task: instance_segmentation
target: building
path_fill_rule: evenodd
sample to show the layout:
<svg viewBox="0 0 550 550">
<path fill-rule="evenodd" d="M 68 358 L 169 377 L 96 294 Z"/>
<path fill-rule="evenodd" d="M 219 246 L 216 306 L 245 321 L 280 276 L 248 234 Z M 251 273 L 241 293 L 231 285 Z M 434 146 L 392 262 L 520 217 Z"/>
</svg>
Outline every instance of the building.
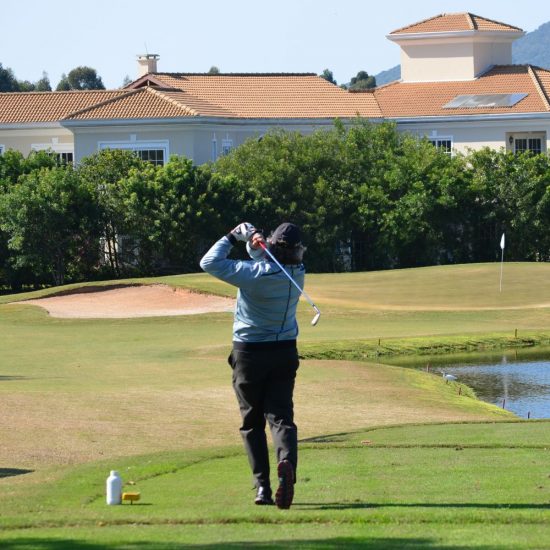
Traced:
<svg viewBox="0 0 550 550">
<path fill-rule="evenodd" d="M 387 37 L 401 47 L 401 80 L 376 89 L 374 95 L 385 119 L 394 120 L 400 129 L 428 138 L 447 151 L 464 151 L 485 146 L 516 151 L 528 149 L 538 152 L 547 151 L 550 126 L 550 71 L 529 65 L 512 65 L 512 42 L 525 33 L 519 28 L 467 13 L 440 15 L 391 32 Z"/>
<path fill-rule="evenodd" d="M 374 121 L 393 120 L 400 130 L 426 137 L 448 153 L 488 147 L 547 152 L 550 126 L 550 71 L 529 65 L 512 65 L 512 42 L 524 34 L 519 28 L 468 13 L 440 15 L 391 32 L 387 37 L 401 48 L 402 79 L 371 91 L 350 93 L 313 74 L 209 74 L 163 73 L 157 71 L 158 55 L 152 54 L 138 57 L 139 78 L 123 89 L 107 91 L 10 93 L 0 94 L 0 153 L 10 147 L 27 154 L 32 150 L 50 149 L 66 160 L 78 160 L 104 148 L 120 148 L 134 150 L 143 158 L 155 163 L 164 163 L 171 154 L 184 155 L 198 164 L 213 160 L 249 138 L 258 138 L 271 129 L 280 128 L 308 133 L 320 128 L 331 128 L 335 117 L 348 122 L 358 116 Z"/>
<path fill-rule="evenodd" d="M 144 159 L 157 163 L 164 163 L 171 154 L 184 155 L 198 164 L 213 160 L 249 138 L 260 137 L 272 128 L 280 128 L 308 133 L 318 128 L 331 128 L 335 118 L 352 119 L 358 116 L 381 120 L 381 113 L 373 95 L 351 94 L 314 74 L 185 74 L 159 73 L 149 58 L 149 68 L 153 70 L 121 90 L 105 91 L 41 92 L 0 94 L 0 149 L 14 148 L 27 155 L 31 150 L 50 149 L 70 160 L 78 160 L 104 148 L 118 148 L 134 150 Z"/>
</svg>

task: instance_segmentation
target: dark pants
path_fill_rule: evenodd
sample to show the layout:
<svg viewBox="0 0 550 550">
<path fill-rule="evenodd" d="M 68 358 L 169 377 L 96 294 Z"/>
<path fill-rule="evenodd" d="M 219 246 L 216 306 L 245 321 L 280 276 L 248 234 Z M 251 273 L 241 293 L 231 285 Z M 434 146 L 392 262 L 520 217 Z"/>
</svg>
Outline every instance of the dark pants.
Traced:
<svg viewBox="0 0 550 550">
<path fill-rule="evenodd" d="M 238 401 L 242 418 L 242 425 L 240 430 L 253 474 L 255 486 L 270 486 L 270 471 L 267 441 L 265 430 L 266 420 L 269 424 L 278 462 L 287 458 L 296 472 L 297 462 L 297 428 L 294 423 L 293 402 L 293 393 L 296 375 L 299 364 L 298 354 L 295 347 L 290 348 L 249 350 L 233 349 L 228 360 L 233 370 L 233 385 Z"/>
</svg>

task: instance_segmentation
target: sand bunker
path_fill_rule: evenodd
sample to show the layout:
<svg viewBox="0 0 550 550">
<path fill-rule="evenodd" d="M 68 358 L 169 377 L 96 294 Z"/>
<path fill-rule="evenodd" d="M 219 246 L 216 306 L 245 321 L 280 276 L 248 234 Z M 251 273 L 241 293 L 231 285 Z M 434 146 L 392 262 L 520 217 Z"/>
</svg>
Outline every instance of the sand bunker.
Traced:
<svg viewBox="0 0 550 550">
<path fill-rule="evenodd" d="M 45 298 L 24 301 L 19 303 L 36 305 L 46 309 L 51 316 L 61 318 L 119 318 L 188 315 L 215 312 L 228 312 L 234 310 L 235 299 L 198 293 L 183 289 L 177 289 L 164 285 L 151 285 L 149 286 L 104 287 L 84 287 L 76 291 Z"/>
</svg>

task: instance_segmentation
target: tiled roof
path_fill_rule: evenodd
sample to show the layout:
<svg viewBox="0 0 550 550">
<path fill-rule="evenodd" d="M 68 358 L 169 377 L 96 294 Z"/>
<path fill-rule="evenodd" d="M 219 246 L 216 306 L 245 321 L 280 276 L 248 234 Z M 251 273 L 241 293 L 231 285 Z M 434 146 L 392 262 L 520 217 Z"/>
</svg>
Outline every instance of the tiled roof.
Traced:
<svg viewBox="0 0 550 550">
<path fill-rule="evenodd" d="M 158 73 L 141 78 L 130 86 L 139 86 L 147 82 L 166 87 L 161 93 L 182 105 L 189 106 L 200 116 L 220 116 L 240 118 L 325 118 L 362 116 L 369 117 L 380 117 L 381 113 L 372 94 L 351 94 L 313 74 L 203 74 Z"/>
<path fill-rule="evenodd" d="M 454 116 L 459 115 L 499 114 L 542 112 L 550 112 L 550 71 L 527 65 L 508 65 L 494 67 L 474 81 L 436 82 L 424 82 L 418 83 L 396 82 L 376 89 L 374 93 L 384 117 Z M 458 95 L 512 94 L 514 93 L 527 93 L 526 97 L 511 107 L 457 108 L 442 108 Z"/>
<path fill-rule="evenodd" d="M 132 84 L 135 88 L 110 91 L 0 93 L 0 124 L 54 122 L 65 120 L 153 119 L 198 117 L 307 119 L 363 116 L 370 118 L 387 118 L 546 112 L 550 112 L 550 71 L 527 65 L 496 66 L 474 81 L 412 83 L 396 82 L 366 93 L 351 93 L 337 87 L 314 75 L 246 75 L 154 74 L 144 78 L 157 86 L 138 87 L 146 81 L 141 79 Z M 458 95 L 511 94 L 518 93 L 528 95 L 511 107 L 457 108 L 443 108 Z"/>
<path fill-rule="evenodd" d="M 46 122 L 56 122 L 73 112 L 107 100 L 122 96 L 127 92 L 120 90 L 99 90 L 93 91 L 34 92 L 22 93 L 0 93 L 0 124 Z"/>
<path fill-rule="evenodd" d="M 173 118 L 195 116 L 199 115 L 199 108 L 203 113 L 207 112 L 213 116 L 228 116 L 228 113 L 207 103 L 191 96 L 183 92 L 158 90 L 147 87 L 128 91 L 127 89 L 124 94 L 76 112 L 66 117 L 66 120 L 128 119 L 143 118 Z"/>
<path fill-rule="evenodd" d="M 0 94 L 0 123 L 52 122 L 62 120 L 157 119 L 201 116 L 205 117 L 285 119 L 300 118 L 305 119 L 345 117 L 380 117 L 381 113 L 373 94 L 352 94 L 313 74 L 231 74 L 225 75 L 156 73 L 149 74 L 122 90 L 106 91 L 6 93 Z"/>
<path fill-rule="evenodd" d="M 390 33 L 390 36 L 406 34 L 421 33 L 457 32 L 462 31 L 483 31 L 524 32 L 520 28 L 503 23 L 478 16 L 465 11 L 465 13 L 441 14 L 396 30 Z"/>
<path fill-rule="evenodd" d="M 236 118 L 326 118 L 364 116 L 369 117 L 381 117 L 380 110 L 372 94 L 351 94 L 313 74 L 237 74 L 223 75 L 166 73 L 147 75 L 123 90 L 104 91 L 5 93 L 0 95 L 0 123 L 54 122 L 61 120 L 98 120 L 121 119 L 173 118 L 198 116 Z"/>
</svg>

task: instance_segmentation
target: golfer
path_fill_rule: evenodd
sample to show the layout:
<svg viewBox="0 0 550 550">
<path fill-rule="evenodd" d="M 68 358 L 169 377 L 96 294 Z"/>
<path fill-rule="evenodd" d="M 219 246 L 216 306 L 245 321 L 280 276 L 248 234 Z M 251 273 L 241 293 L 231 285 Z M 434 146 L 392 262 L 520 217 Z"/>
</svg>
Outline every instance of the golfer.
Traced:
<svg viewBox="0 0 550 550">
<path fill-rule="evenodd" d="M 275 503 L 280 508 L 289 508 L 293 500 L 297 463 L 297 428 L 294 422 L 293 395 L 296 374 L 299 364 L 296 342 L 298 334 L 296 311 L 300 293 L 280 268 L 264 254 L 263 243 L 303 289 L 305 270 L 302 261 L 304 251 L 299 228 L 291 223 L 282 223 L 267 240 L 251 224 L 244 222 L 214 244 L 201 260 L 201 268 L 208 273 L 239 288 L 233 326 L 233 346 L 228 362 L 233 370 L 232 381 L 239 405 L 242 418 L 241 433 L 257 490 L 255 503 L 259 505 L 273 504 L 268 450 L 265 426 L 268 421 L 277 458 L 278 487 L 275 496 Z M 227 259 L 231 250 L 238 241 L 245 242 L 248 253 L 252 260 L 244 261 Z"/>
</svg>

